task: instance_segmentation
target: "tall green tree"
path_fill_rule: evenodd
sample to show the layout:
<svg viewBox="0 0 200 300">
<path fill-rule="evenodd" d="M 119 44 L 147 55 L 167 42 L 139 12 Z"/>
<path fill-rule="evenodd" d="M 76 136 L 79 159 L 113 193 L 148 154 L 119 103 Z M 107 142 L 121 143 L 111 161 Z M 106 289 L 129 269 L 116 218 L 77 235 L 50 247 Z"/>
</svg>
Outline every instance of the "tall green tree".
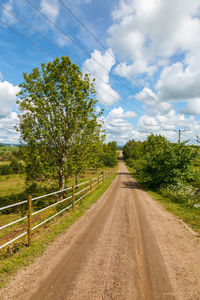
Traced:
<svg viewBox="0 0 200 300">
<path fill-rule="evenodd" d="M 75 177 L 75 183 L 77 186 L 78 182 L 78 176 L 86 170 L 90 168 L 90 167 L 94 168 L 98 168 L 100 165 L 100 161 L 99 156 L 101 152 L 102 148 L 102 145 L 105 137 L 101 132 L 101 127 L 95 126 L 95 130 L 94 128 L 94 124 L 89 122 L 72 148 L 71 147 L 70 159 L 68 163 L 69 174 L 73 174 Z"/>
<path fill-rule="evenodd" d="M 20 121 L 18 128 L 21 134 L 21 141 L 26 144 L 25 150 L 26 170 L 28 179 L 48 178 L 55 175 L 58 181 L 59 189 L 63 189 L 66 175 L 68 171 L 68 163 L 72 150 L 79 140 L 81 135 L 85 134 L 87 128 L 90 128 L 91 134 L 98 131 L 100 135 L 101 127 L 98 121 L 98 115 L 95 109 L 96 100 L 94 100 L 95 91 L 93 83 L 87 74 L 83 75 L 78 66 L 72 63 L 69 58 L 63 56 L 61 59 L 57 58 L 52 62 L 46 64 L 42 63 L 41 68 L 34 68 L 30 74 L 24 73 L 24 82 L 20 84 L 21 90 L 19 94 L 20 99 L 18 102 L 20 111 L 19 116 Z"/>
</svg>

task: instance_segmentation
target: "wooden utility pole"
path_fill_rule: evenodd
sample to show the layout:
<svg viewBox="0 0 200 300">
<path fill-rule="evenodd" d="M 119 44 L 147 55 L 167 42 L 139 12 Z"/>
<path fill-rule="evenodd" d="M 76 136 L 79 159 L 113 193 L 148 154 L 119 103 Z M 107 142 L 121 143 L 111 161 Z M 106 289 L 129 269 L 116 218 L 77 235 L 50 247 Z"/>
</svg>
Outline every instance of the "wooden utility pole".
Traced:
<svg viewBox="0 0 200 300">
<path fill-rule="evenodd" d="M 185 128 L 184 130 L 178 129 L 180 130 L 174 130 L 174 133 L 175 131 L 178 135 L 178 142 L 180 145 L 181 141 L 181 135 L 185 132 Z"/>
</svg>

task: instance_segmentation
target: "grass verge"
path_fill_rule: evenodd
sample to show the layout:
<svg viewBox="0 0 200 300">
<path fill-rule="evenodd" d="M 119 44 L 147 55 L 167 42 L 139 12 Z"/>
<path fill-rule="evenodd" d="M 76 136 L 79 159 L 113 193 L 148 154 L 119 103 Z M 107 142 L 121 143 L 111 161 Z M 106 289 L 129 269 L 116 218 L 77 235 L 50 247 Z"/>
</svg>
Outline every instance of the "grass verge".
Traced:
<svg viewBox="0 0 200 300">
<path fill-rule="evenodd" d="M 116 169 L 115 173 L 108 178 L 100 187 L 100 188 L 92 192 L 92 194 L 88 196 L 79 204 L 74 212 L 70 211 L 66 213 L 64 213 L 62 217 L 55 218 L 55 220 L 47 224 L 41 228 L 37 230 L 37 233 L 34 233 L 32 245 L 28 248 L 24 243 L 18 245 L 17 252 L 11 255 L 12 254 L 1 255 L 0 270 L 0 286 L 1 288 L 5 287 L 12 275 L 16 273 L 21 267 L 26 266 L 34 262 L 37 257 L 44 253 L 47 248 L 55 239 L 58 235 L 65 232 L 69 226 L 73 224 L 76 220 L 84 214 L 86 210 L 90 208 L 92 204 L 96 202 L 104 192 L 105 192 L 112 182 L 116 175 L 117 169 Z"/>
<path fill-rule="evenodd" d="M 178 203 L 174 202 L 169 198 L 167 198 L 160 194 L 154 191 L 147 189 L 145 185 L 137 179 L 132 168 L 126 165 L 128 169 L 131 174 L 148 194 L 154 199 L 160 203 L 161 203 L 164 208 L 175 215 L 182 220 L 192 228 L 200 237 L 200 209 L 190 207 L 183 203 Z"/>
</svg>

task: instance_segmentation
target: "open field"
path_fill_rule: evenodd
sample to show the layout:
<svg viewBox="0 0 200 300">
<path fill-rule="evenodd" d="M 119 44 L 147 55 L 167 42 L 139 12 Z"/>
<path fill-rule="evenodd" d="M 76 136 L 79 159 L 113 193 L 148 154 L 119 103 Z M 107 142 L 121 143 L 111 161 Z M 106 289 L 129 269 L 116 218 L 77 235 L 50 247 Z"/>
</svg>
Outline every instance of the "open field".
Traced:
<svg viewBox="0 0 200 300">
<path fill-rule="evenodd" d="M 24 191 L 26 186 L 25 183 L 25 176 L 22 174 L 15 174 L 11 175 L 6 175 L 0 176 L 0 197 L 3 197 L 8 196 L 13 193 L 14 194 L 20 193 Z"/>
<path fill-rule="evenodd" d="M 0 161 L 0 166 L 5 165 L 9 165 L 10 161 Z"/>
<path fill-rule="evenodd" d="M 27 191 L 25 194 L 25 178 L 23 175 L 19 176 L 19 175 L 15 176 L 13 175 L 11 176 L 2 176 L 6 184 L 2 185 L 1 193 L 4 194 L 4 197 L 9 196 L 11 191 L 17 195 L 17 193 L 21 192 L 21 198 L 17 198 L 13 203 L 19 202 L 27 199 L 28 197 Z M 25 219 L 4 229 L 0 231 L 0 243 L 1 245 L 17 236 L 27 230 L 27 219 Z M 9 210 L 0 212 L 0 227 L 11 222 L 19 219 L 27 215 L 27 210 L 26 205 L 18 205 L 15 210 L 10 212 Z M 56 206 L 48 209 L 44 211 L 33 217 L 32 222 L 34 226 L 50 217 L 57 212 L 63 208 L 71 204 L 71 200 L 70 199 L 61 204 Z M 33 211 L 36 211 L 49 205 L 55 203 L 57 200 L 54 195 L 43 199 L 38 201 L 38 200 L 34 202 Z M 98 176 L 101 172 L 112 171 L 116 168 L 105 168 L 98 171 L 89 170 L 85 174 L 80 176 L 79 184 L 81 183 Z M 40 184 L 41 191 L 38 195 L 30 194 L 33 196 L 39 196 L 43 195 L 48 193 L 47 192 L 43 189 L 49 187 L 46 182 Z M 70 178 L 68 181 L 68 186 L 71 187 L 74 183 L 74 178 Z M 71 189 L 65 193 L 65 197 L 71 196 L 72 191 Z M 8 203 L 1 201 L 1 207 L 12 203 Z M 51 189 L 47 191 L 50 193 L 56 191 L 56 189 Z M 21 184 L 21 191 L 20 186 L 19 181 Z M 75 191 L 78 192 L 79 188 Z M 80 189 L 83 187 L 81 185 Z"/>
</svg>

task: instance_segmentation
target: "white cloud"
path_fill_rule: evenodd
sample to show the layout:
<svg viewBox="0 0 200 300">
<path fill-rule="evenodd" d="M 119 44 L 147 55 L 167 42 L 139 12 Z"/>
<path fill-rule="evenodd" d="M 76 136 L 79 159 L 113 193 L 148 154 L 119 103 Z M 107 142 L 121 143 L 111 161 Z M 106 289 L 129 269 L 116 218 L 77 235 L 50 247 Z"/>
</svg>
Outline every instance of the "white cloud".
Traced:
<svg viewBox="0 0 200 300">
<path fill-rule="evenodd" d="M 190 57 L 190 59 L 186 59 L 185 61 L 176 63 L 171 66 L 164 68 L 157 83 L 155 87 L 158 91 L 158 95 L 162 102 L 163 100 L 174 101 L 184 101 L 189 100 L 192 98 L 197 98 L 200 94 L 200 65 L 197 59 Z M 184 62 L 188 62 L 186 66 L 184 66 Z"/>
<path fill-rule="evenodd" d="M 0 119 L 0 142 L 3 143 L 19 143 L 19 133 L 17 133 L 14 127 L 17 124 L 18 120 L 17 113 L 15 112 L 11 112 L 7 117 L 3 118 Z"/>
<path fill-rule="evenodd" d="M 112 53 L 112 49 L 108 49 L 109 52 L 105 52 L 104 56 L 100 51 L 96 50 L 91 54 L 91 58 L 86 60 L 83 65 L 83 71 L 86 73 L 90 72 L 94 74 L 90 75 L 95 78 L 97 97 L 100 103 L 106 105 L 111 105 L 116 102 L 119 101 L 120 97 L 118 93 L 112 88 L 110 83 L 109 80 L 109 73 L 114 65 L 115 64 L 115 60 L 109 53 Z M 96 62 L 98 61 L 99 63 Z"/>
<path fill-rule="evenodd" d="M 104 124 L 103 126 L 106 131 L 106 135 L 107 141 L 110 141 L 115 140 L 121 145 L 125 144 L 127 140 L 132 139 L 139 139 L 140 135 L 141 135 L 138 131 L 134 129 L 132 124 L 127 121 L 126 119 L 133 118 L 137 115 L 134 111 L 130 111 L 124 112 L 123 108 L 119 107 L 111 110 L 107 116 L 108 117 L 103 117 Z"/>
<path fill-rule="evenodd" d="M 55 21 L 59 14 L 59 5 L 57 0 L 41 0 L 40 5 L 41 9 L 44 13 L 48 15 L 48 16 L 51 20 Z"/>
<path fill-rule="evenodd" d="M 12 24 L 16 22 L 16 20 L 10 13 L 9 14 L 7 10 L 11 11 L 12 13 L 13 7 L 13 0 L 8 0 L 8 2 L 3 5 L 5 8 L 6 9 L 2 11 L 2 21 L 6 23 L 7 24 Z"/>
<path fill-rule="evenodd" d="M 110 45 L 122 55 L 128 56 L 134 60 L 141 58 L 145 60 L 153 60 L 158 57 L 169 56 L 173 55 L 178 50 L 186 51 L 191 50 L 199 46 L 200 40 L 199 31 L 200 33 L 200 20 L 193 17 L 195 12 L 198 10 L 200 4 L 199 0 L 187 1 L 189 0 L 167 0 L 121 0 L 119 5 L 113 13 L 113 19 L 115 22 L 109 29 L 110 36 L 109 41 Z"/>
<path fill-rule="evenodd" d="M 200 126 L 198 122 L 192 117 L 187 118 L 182 114 L 178 114 L 173 110 L 171 110 L 171 111 L 164 115 L 159 115 L 151 117 L 147 115 L 142 116 L 139 120 L 138 123 L 138 131 L 141 132 L 149 134 L 151 133 L 164 135 L 167 138 L 171 141 L 177 141 L 177 134 L 173 131 L 176 129 L 184 129 L 186 130 L 183 137 L 183 140 L 187 140 L 190 139 L 194 141 L 195 141 L 195 136 L 199 134 L 200 130 Z"/>
<path fill-rule="evenodd" d="M 161 101 L 160 100 L 157 94 L 154 92 L 149 88 L 144 88 L 141 92 L 136 95 L 136 98 L 141 101 L 146 105 L 147 105 L 148 110 L 153 114 L 165 114 L 172 110 L 172 104 L 167 102 Z"/>
<path fill-rule="evenodd" d="M 114 52 L 118 54 L 124 61 L 129 61 L 128 64 L 124 62 L 123 65 L 127 72 L 139 78 L 139 75 L 145 74 L 151 78 L 157 71 L 160 72 L 164 68 L 161 74 L 160 78 L 155 86 L 158 95 L 159 101 L 181 101 L 199 97 L 200 89 L 200 57 L 199 53 L 200 43 L 200 21 L 199 14 L 200 0 L 195 0 L 191 1 L 185 0 L 121 0 L 117 8 L 113 11 L 112 15 L 114 23 L 108 30 L 109 34 L 108 43 L 112 48 Z M 119 75 L 131 79 L 121 66 L 117 66 L 114 71 Z M 184 55 L 186 55 L 185 59 L 183 60 Z"/>
<path fill-rule="evenodd" d="M 200 98 L 198 98 L 196 99 L 190 100 L 185 107 L 184 107 L 179 111 L 182 113 L 186 115 L 200 115 Z"/>
<path fill-rule="evenodd" d="M 12 84 L 7 81 L 0 81 L 0 108 L 1 106 L 0 114 L 0 118 L 2 118 L 8 116 L 13 109 L 16 101 L 16 95 L 20 90 L 21 89 L 17 86 L 12 85 Z"/>
</svg>

